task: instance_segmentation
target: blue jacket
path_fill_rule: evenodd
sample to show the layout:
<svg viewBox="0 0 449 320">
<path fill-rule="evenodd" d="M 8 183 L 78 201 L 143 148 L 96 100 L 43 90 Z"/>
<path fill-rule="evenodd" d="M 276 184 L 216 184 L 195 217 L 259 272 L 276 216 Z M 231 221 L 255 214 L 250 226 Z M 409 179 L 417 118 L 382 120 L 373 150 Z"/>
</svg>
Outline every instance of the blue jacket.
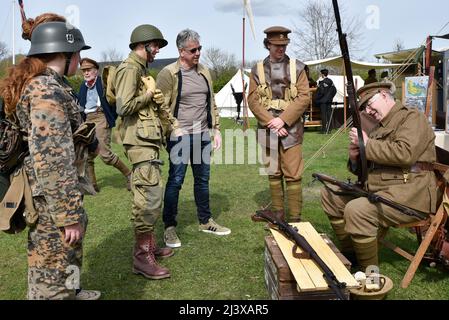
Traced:
<svg viewBox="0 0 449 320">
<path fill-rule="evenodd" d="M 110 128 L 115 127 L 115 121 L 117 118 L 117 114 L 115 109 L 110 106 L 105 97 L 102 83 L 100 75 L 99 77 L 98 75 L 95 85 L 98 94 L 100 98 L 101 106 L 105 115 L 107 121 Z M 88 88 L 85 81 L 81 85 L 79 93 L 79 102 L 83 109 L 85 108 L 87 97 L 87 92 Z"/>
</svg>

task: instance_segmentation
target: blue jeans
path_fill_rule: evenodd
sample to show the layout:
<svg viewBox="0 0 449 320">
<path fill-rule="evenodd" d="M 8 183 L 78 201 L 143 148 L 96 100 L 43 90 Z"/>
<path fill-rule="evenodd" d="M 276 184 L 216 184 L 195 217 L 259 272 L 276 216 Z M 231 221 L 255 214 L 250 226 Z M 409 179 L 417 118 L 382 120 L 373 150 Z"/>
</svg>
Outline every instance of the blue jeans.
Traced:
<svg viewBox="0 0 449 320">
<path fill-rule="evenodd" d="M 177 225 L 176 217 L 178 213 L 178 209 L 179 193 L 182 187 L 189 161 L 192 169 L 194 180 L 194 196 L 197 209 L 197 213 L 198 219 L 201 224 L 206 224 L 211 216 L 209 201 L 209 187 L 210 169 L 211 147 L 211 139 L 209 133 L 207 132 L 202 134 L 185 135 L 174 141 L 169 141 L 167 145 L 167 149 L 169 153 L 170 164 L 169 175 L 165 190 L 163 216 L 163 221 L 166 228 Z"/>
</svg>

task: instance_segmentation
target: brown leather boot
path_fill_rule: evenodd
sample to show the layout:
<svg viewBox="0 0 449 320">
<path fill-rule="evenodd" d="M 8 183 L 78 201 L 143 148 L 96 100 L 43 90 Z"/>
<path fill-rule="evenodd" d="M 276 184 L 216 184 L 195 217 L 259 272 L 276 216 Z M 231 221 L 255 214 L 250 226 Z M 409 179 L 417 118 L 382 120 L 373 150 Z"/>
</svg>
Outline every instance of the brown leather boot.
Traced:
<svg viewBox="0 0 449 320">
<path fill-rule="evenodd" d="M 153 232 L 149 232 L 141 234 L 136 234 L 136 241 L 134 249 L 133 260 L 133 272 L 136 274 L 140 274 L 147 278 L 151 279 L 156 280 L 167 278 L 171 276 L 168 269 L 163 267 L 158 264 L 155 258 L 156 241 L 155 236 Z"/>
<path fill-rule="evenodd" d="M 154 253 L 155 257 L 163 259 L 168 258 L 174 255 L 176 253 L 171 248 L 167 247 L 158 247 L 156 243 L 156 247 Z"/>
<path fill-rule="evenodd" d="M 127 190 L 130 191 L 131 191 L 131 175 L 132 171 L 127 167 L 125 163 L 123 163 L 119 158 L 114 165 L 115 169 L 116 168 L 126 177 L 127 181 Z"/>
<path fill-rule="evenodd" d="M 86 171 L 88 179 L 89 179 L 93 186 L 95 191 L 98 192 L 100 192 L 100 188 L 98 187 L 95 172 L 95 168 L 93 163 L 88 163 L 87 166 L 87 171 Z"/>
</svg>

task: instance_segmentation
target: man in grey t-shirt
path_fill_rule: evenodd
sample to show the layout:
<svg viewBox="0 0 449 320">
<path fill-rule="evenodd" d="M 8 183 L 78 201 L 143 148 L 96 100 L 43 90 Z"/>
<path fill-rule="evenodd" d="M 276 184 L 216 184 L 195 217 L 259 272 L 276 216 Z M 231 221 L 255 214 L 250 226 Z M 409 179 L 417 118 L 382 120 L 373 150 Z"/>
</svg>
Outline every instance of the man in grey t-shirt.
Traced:
<svg viewBox="0 0 449 320">
<path fill-rule="evenodd" d="M 217 109 L 214 102 L 213 88 L 210 73 L 203 65 L 199 64 L 201 49 L 199 33 L 189 29 L 179 32 L 176 41 L 179 53 L 178 61 L 166 67 L 158 74 L 156 86 L 162 91 L 165 97 L 170 97 L 169 105 L 183 132 L 183 136 L 168 141 L 167 145 L 170 161 L 169 177 L 166 186 L 164 200 L 163 219 L 165 226 L 164 239 L 167 246 L 174 248 L 181 247 L 181 242 L 176 232 L 179 194 L 183 184 L 187 168 L 190 162 L 194 178 L 194 194 L 200 231 L 222 236 L 230 234 L 231 230 L 216 223 L 212 218 L 209 201 L 210 156 L 212 147 L 218 150 L 221 146 L 221 136 L 219 130 L 219 118 Z M 211 142 L 210 130 L 214 132 L 213 147 Z"/>
</svg>

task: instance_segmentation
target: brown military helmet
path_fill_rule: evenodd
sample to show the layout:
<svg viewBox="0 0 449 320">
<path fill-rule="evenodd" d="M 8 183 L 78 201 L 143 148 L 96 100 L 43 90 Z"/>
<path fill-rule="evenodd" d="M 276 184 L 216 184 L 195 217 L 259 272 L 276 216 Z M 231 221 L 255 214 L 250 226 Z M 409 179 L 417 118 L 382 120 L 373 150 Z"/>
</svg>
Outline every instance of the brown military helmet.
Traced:
<svg viewBox="0 0 449 320">
<path fill-rule="evenodd" d="M 82 58 L 80 62 L 80 69 L 83 70 L 95 68 L 95 69 L 99 69 L 99 65 L 95 60 L 88 58 Z"/>
<path fill-rule="evenodd" d="M 267 34 L 266 35 L 265 41 L 275 45 L 287 45 L 290 43 L 290 39 L 288 38 L 288 34 L 291 33 L 291 30 L 281 26 L 274 26 L 269 28 L 268 28 L 263 32 Z"/>
<path fill-rule="evenodd" d="M 395 90 L 395 85 L 391 82 L 376 82 L 364 86 L 360 88 L 357 92 L 357 94 L 359 98 L 359 107 L 361 110 L 365 108 L 365 104 L 374 96 L 378 93 L 379 93 L 383 90 L 390 92 L 392 94 L 394 94 Z"/>
</svg>

